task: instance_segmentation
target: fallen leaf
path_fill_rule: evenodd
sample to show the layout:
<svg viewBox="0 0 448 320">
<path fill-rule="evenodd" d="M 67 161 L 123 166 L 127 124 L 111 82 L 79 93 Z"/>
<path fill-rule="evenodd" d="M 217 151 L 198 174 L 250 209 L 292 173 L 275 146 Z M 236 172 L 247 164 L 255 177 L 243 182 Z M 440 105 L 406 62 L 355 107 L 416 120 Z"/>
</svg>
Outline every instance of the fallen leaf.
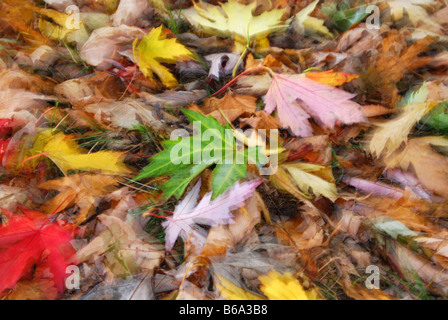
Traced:
<svg viewBox="0 0 448 320">
<path fill-rule="evenodd" d="M 150 6 L 149 1 L 145 0 L 121 0 L 116 11 L 111 17 L 114 27 L 120 27 L 123 25 L 136 25 L 139 19 L 142 19 L 150 13 Z"/>
<path fill-rule="evenodd" d="M 137 274 L 141 272 L 152 274 L 162 261 L 164 255 L 162 250 L 156 245 L 154 240 L 139 227 L 138 231 L 129 223 L 117 217 L 104 215 L 99 215 L 99 220 L 107 229 L 96 237 L 86 246 L 76 253 L 80 262 L 90 261 L 104 257 L 109 268 L 117 277 L 124 277 Z"/>
<path fill-rule="evenodd" d="M 43 16 L 49 20 L 40 18 L 39 23 L 39 28 L 42 33 L 43 34 L 53 40 L 64 41 L 71 43 L 76 43 L 78 49 L 80 49 L 88 39 L 89 35 L 83 22 L 81 20 L 78 27 L 74 25 L 73 17 L 70 16 L 51 9 L 42 9 L 38 8 L 37 11 L 39 13 Z"/>
<path fill-rule="evenodd" d="M 44 204 L 42 210 L 48 214 L 54 214 L 59 213 L 74 205 L 78 210 L 74 224 L 78 225 L 84 222 L 91 214 L 95 213 L 95 209 L 102 198 L 110 193 L 115 187 L 119 180 L 117 177 L 94 174 L 79 174 L 67 177 L 56 180 L 47 181 L 39 185 L 39 188 L 47 190 L 58 190 L 59 194 Z"/>
<path fill-rule="evenodd" d="M 163 123 L 155 117 L 155 110 L 150 106 L 133 99 L 126 99 L 122 101 L 110 101 L 87 105 L 84 110 L 95 114 L 95 119 L 102 124 L 102 119 L 106 119 L 113 125 L 121 128 L 125 128 L 131 130 L 140 124 L 146 125 L 157 132 L 162 132 L 166 129 Z"/>
<path fill-rule="evenodd" d="M 69 260 L 75 252 L 73 248 L 70 244 L 75 230 L 75 226 L 69 224 L 61 225 L 57 223 L 50 223 L 45 215 L 41 213 L 26 209 L 22 209 L 25 216 L 15 215 L 3 209 L 3 214 L 8 217 L 8 223 L 3 222 L 0 232 L 0 245 L 3 249 L 0 254 L 0 275 L 0 293 L 9 288 L 14 288 L 18 280 L 30 271 L 31 266 L 35 264 L 40 264 L 44 262 L 43 252 L 48 252 L 48 263 L 50 271 L 53 275 L 54 282 L 60 293 L 64 291 L 64 281 L 66 276 L 66 269 Z"/>
<path fill-rule="evenodd" d="M 106 70 L 113 66 L 111 60 L 124 56 L 133 60 L 132 47 L 131 49 L 132 44 L 135 39 L 140 39 L 145 36 L 145 32 L 138 28 L 125 25 L 117 27 L 106 27 L 95 30 L 93 32 L 80 50 L 80 55 L 84 61 L 90 65 L 95 66 L 101 69 Z"/>
<path fill-rule="evenodd" d="M 175 39 L 167 39 L 162 27 L 154 29 L 140 41 L 138 39 L 134 41 L 134 58 L 140 69 L 146 77 L 153 78 L 154 73 L 159 77 L 163 84 L 170 88 L 172 88 L 178 85 L 178 81 L 162 63 L 175 63 L 179 60 L 191 59 L 193 57 L 192 53 Z"/>
<path fill-rule="evenodd" d="M 354 80 L 359 78 L 359 76 L 343 72 L 324 71 L 326 72 L 312 72 L 306 73 L 306 77 L 309 79 L 334 87 L 341 86 L 346 83 L 348 83 Z"/>
<path fill-rule="evenodd" d="M 260 289 L 266 297 L 270 300 L 319 300 L 318 293 L 316 290 L 306 291 L 304 289 L 298 280 L 290 273 L 281 274 L 274 270 L 266 275 L 258 277 L 261 283 Z"/>
<path fill-rule="evenodd" d="M 323 196 L 333 201 L 337 199 L 337 189 L 335 184 L 333 175 L 330 168 L 318 165 L 302 163 L 295 163 L 293 164 L 282 164 L 275 175 L 271 176 L 271 180 L 277 188 L 291 193 L 296 196 L 305 194 L 309 196 L 311 191 L 316 197 Z M 298 187 L 300 191 L 295 188 Z"/>
<path fill-rule="evenodd" d="M 427 102 L 428 92 L 425 85 L 423 87 L 414 93 L 407 99 L 403 102 L 408 104 L 399 109 L 399 115 L 394 119 L 383 122 L 378 122 L 374 124 L 378 127 L 374 132 L 369 144 L 369 150 L 374 156 L 379 157 L 383 155 L 387 157 L 400 148 L 401 145 L 406 142 L 409 134 L 416 124 L 430 111 L 439 103 L 431 100 Z"/>
<path fill-rule="evenodd" d="M 128 175 L 132 172 L 123 162 L 124 154 L 120 152 L 108 151 L 102 151 L 94 153 L 88 153 L 88 151 L 79 147 L 73 137 L 59 133 L 53 136 L 52 129 L 39 134 L 32 150 L 33 154 L 41 154 L 47 156 L 50 160 L 54 162 L 61 171 L 66 175 L 70 170 L 99 171 L 107 174 Z"/>
<path fill-rule="evenodd" d="M 294 29 L 300 34 L 321 34 L 326 36 L 333 39 L 333 36 L 326 26 L 324 25 L 325 21 L 314 17 L 309 16 L 316 8 L 320 0 L 316 0 L 300 11 L 294 18 L 292 24 Z"/>
<path fill-rule="evenodd" d="M 227 93 L 222 99 L 214 98 L 206 99 L 204 102 L 204 107 L 200 110 L 207 115 L 212 116 L 219 121 L 221 125 L 225 125 L 228 121 L 233 122 L 241 116 L 245 114 L 252 114 L 256 111 L 257 107 L 256 101 L 258 100 L 254 97 L 249 95 L 242 95 Z"/>
<path fill-rule="evenodd" d="M 176 208 L 172 217 L 166 218 L 169 220 L 162 224 L 166 229 L 166 252 L 171 250 L 180 234 L 185 241 L 192 231 L 203 243 L 205 240 L 198 230 L 197 224 L 213 226 L 232 223 L 234 218 L 231 211 L 239 208 L 244 205 L 244 201 L 249 198 L 262 181 L 256 180 L 249 182 L 245 182 L 240 185 L 238 182 L 223 194 L 213 200 L 211 199 L 212 193 L 207 193 L 197 205 L 201 183 L 199 181 L 194 188 L 179 204 Z"/>
<path fill-rule="evenodd" d="M 252 40 L 256 39 L 259 40 L 267 37 L 270 33 L 285 30 L 286 26 L 282 20 L 282 17 L 285 12 L 285 9 L 276 9 L 254 16 L 253 13 L 257 5 L 255 1 L 247 5 L 241 4 L 235 0 L 231 0 L 226 3 L 221 3 L 220 7 L 211 5 L 201 1 L 198 3 L 194 2 L 194 8 L 187 9 L 182 12 L 189 22 L 198 29 L 208 34 L 229 37 L 234 37 L 235 43 L 234 51 L 241 52 L 246 47 L 248 39 Z"/>
<path fill-rule="evenodd" d="M 385 160 L 388 168 L 400 168 L 405 171 L 409 170 L 415 174 L 418 179 L 426 189 L 432 191 L 445 197 L 448 197 L 448 186 L 445 181 L 448 177 L 448 158 L 436 151 L 433 147 L 445 149 L 448 147 L 448 140 L 443 137 L 424 137 L 410 140 L 403 151 L 398 151 Z"/>
<path fill-rule="evenodd" d="M 265 110 L 269 115 L 277 108 L 280 120 L 284 128 L 288 128 L 297 136 L 308 137 L 313 135 L 313 129 L 308 119 L 313 118 L 319 125 L 334 129 L 338 121 L 344 124 L 350 124 L 362 122 L 366 122 L 367 120 L 362 112 L 361 106 L 351 100 L 355 95 L 349 93 L 344 91 L 309 79 L 301 75 L 284 75 L 274 74 L 271 87 L 265 98 L 266 107 Z"/>
</svg>

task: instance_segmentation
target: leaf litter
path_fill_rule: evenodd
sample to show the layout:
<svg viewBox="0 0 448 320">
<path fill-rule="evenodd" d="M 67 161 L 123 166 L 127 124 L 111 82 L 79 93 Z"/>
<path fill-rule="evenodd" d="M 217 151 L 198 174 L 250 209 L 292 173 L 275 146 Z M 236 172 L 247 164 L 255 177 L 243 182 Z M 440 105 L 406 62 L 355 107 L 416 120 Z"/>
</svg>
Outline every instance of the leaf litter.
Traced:
<svg viewBox="0 0 448 320">
<path fill-rule="evenodd" d="M 100 1 L 6 0 L 0 3 L 0 297 L 4 299 L 161 300 L 185 299 L 272 300 L 390 300 L 445 299 L 448 293 L 448 188 L 447 100 L 448 96 L 447 8 L 445 0 L 382 1 L 282 0 L 175 1 L 143 0 Z M 378 288 L 369 286 L 369 270 L 373 267 L 380 271 Z M 80 273 L 75 286 L 67 286 L 72 268 Z M 209 130 L 215 133 L 213 141 L 199 140 Z M 227 154 L 235 155 L 228 164 Z"/>
</svg>

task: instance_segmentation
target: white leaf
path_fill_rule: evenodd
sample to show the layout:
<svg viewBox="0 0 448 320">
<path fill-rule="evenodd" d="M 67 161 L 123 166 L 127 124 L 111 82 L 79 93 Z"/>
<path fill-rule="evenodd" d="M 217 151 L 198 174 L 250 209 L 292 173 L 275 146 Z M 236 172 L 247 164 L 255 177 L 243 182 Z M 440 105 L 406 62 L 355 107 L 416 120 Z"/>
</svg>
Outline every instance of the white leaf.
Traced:
<svg viewBox="0 0 448 320">
<path fill-rule="evenodd" d="M 214 78 L 215 80 L 219 80 L 222 75 L 225 76 L 231 75 L 234 68 L 240 58 L 240 54 L 230 53 L 220 53 L 216 54 L 212 54 L 205 57 L 206 60 L 211 62 L 211 68 L 210 66 L 209 76 Z"/>
<path fill-rule="evenodd" d="M 245 182 L 241 184 L 237 183 L 225 193 L 211 201 L 212 193 L 207 193 L 196 207 L 201 185 L 201 180 L 195 186 L 179 204 L 176 208 L 172 217 L 162 224 L 166 231 L 166 251 L 170 251 L 173 247 L 179 235 L 185 240 L 191 232 L 195 233 L 199 238 L 203 238 L 200 231 L 200 227 L 197 224 L 212 226 L 233 223 L 233 217 L 232 211 L 244 206 L 244 201 L 248 199 L 260 184 L 262 180 L 254 180 L 249 182 Z"/>
<path fill-rule="evenodd" d="M 135 39 L 144 37 L 146 33 L 141 29 L 124 25 L 119 26 L 121 27 L 106 27 L 95 30 L 91 35 L 87 42 L 83 46 L 80 51 L 80 54 L 83 60 L 87 62 L 88 64 L 104 70 L 109 68 L 113 65 L 107 60 L 121 57 L 119 55 L 125 56 L 132 59 L 133 56 L 132 51 L 132 44 Z"/>
</svg>

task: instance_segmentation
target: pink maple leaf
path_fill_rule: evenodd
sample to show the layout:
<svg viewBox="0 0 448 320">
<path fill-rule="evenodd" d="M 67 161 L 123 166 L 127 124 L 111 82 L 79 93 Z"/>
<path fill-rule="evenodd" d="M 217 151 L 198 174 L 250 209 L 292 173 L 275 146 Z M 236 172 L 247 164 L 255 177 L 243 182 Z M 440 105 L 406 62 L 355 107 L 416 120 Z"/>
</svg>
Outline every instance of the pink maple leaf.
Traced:
<svg viewBox="0 0 448 320">
<path fill-rule="evenodd" d="M 266 107 L 265 111 L 270 114 L 277 108 L 280 120 L 284 128 L 289 128 L 296 136 L 308 137 L 313 135 L 313 130 L 309 120 L 312 117 L 318 125 L 327 127 L 333 130 L 338 121 L 344 124 L 353 124 L 367 121 L 360 105 L 351 100 L 355 95 L 334 87 L 317 82 L 301 75 L 284 75 L 274 74 L 272 84 L 265 98 Z"/>
</svg>

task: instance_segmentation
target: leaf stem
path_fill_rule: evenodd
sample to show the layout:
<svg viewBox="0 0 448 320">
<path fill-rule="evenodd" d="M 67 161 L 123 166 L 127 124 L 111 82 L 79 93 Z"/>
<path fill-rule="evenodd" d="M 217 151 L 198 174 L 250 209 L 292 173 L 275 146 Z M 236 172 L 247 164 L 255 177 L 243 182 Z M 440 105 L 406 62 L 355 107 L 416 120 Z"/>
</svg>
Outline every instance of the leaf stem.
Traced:
<svg viewBox="0 0 448 320">
<path fill-rule="evenodd" d="M 250 50 L 250 48 L 248 44 L 245 49 L 241 55 L 233 70 L 232 77 L 233 78 L 237 77 L 236 76 L 236 74 L 239 68 L 246 57 Z"/>
<path fill-rule="evenodd" d="M 272 69 L 269 68 L 264 66 L 255 66 L 257 67 L 253 67 L 246 70 L 242 73 L 240 74 L 232 80 L 222 88 L 218 91 L 211 95 L 211 97 L 218 95 L 222 93 L 228 89 L 228 88 L 234 84 L 243 76 L 249 73 L 259 71 L 264 71 L 269 72 L 272 77 L 276 76 Z"/>
</svg>

